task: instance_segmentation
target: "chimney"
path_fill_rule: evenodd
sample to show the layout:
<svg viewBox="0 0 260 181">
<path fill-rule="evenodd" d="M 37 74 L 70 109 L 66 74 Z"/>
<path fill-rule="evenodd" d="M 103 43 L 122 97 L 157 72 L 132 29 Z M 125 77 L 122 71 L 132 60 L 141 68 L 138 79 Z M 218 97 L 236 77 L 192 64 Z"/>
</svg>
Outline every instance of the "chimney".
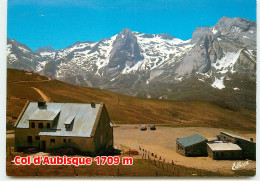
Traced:
<svg viewBox="0 0 260 181">
<path fill-rule="evenodd" d="M 250 141 L 253 142 L 253 138 L 250 138 Z"/>
<path fill-rule="evenodd" d="M 47 109 L 47 106 L 45 101 L 41 101 L 39 102 L 38 103 L 38 108 L 41 109 Z"/>
<path fill-rule="evenodd" d="M 93 108 L 97 107 L 95 105 L 95 102 L 91 102 L 91 107 Z"/>
</svg>

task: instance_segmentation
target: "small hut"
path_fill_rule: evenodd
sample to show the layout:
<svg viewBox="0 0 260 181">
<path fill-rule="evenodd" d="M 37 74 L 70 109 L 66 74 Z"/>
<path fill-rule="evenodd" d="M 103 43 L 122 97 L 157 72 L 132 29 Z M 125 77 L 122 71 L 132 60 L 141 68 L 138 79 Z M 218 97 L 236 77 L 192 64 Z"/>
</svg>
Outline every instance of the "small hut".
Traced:
<svg viewBox="0 0 260 181">
<path fill-rule="evenodd" d="M 177 138 L 176 143 L 176 151 L 181 154 L 185 156 L 207 156 L 207 138 L 204 137 L 198 134 L 195 134 L 190 136 L 182 138 Z"/>
<path fill-rule="evenodd" d="M 231 160 L 240 159 L 242 155 L 242 150 L 237 144 L 229 143 L 218 142 L 216 143 L 207 143 L 208 147 L 208 149 L 207 147 L 209 157 L 213 158 L 215 160 Z"/>
</svg>

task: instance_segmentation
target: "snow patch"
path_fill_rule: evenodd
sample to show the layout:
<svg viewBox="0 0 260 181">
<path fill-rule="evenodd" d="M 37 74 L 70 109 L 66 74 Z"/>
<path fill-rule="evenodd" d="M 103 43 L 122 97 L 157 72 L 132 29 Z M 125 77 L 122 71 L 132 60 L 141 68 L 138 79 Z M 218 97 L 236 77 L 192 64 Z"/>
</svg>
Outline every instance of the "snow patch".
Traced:
<svg viewBox="0 0 260 181">
<path fill-rule="evenodd" d="M 9 55 L 13 52 L 11 50 L 12 48 L 12 44 L 8 44 L 7 47 L 7 55 Z"/>
<path fill-rule="evenodd" d="M 215 26 L 212 30 L 212 33 L 215 34 L 217 33 L 217 29 L 216 31 Z"/>
<path fill-rule="evenodd" d="M 28 53 L 30 51 L 26 49 L 23 47 L 19 46 L 17 47 L 25 53 Z"/>
<path fill-rule="evenodd" d="M 234 28 L 233 26 L 232 32 L 236 31 L 236 32 L 240 33 L 241 32 L 241 28 L 240 28 L 236 26 Z"/>
<path fill-rule="evenodd" d="M 53 59 L 55 56 L 55 52 L 42 52 L 39 54 L 43 57 L 51 57 Z"/>
<path fill-rule="evenodd" d="M 232 73 L 236 72 L 234 70 L 234 65 L 236 62 L 239 56 L 242 49 L 241 49 L 237 52 L 231 52 L 225 53 L 224 51 L 225 56 L 219 60 L 219 59 L 214 63 L 213 64 L 213 68 L 214 66 L 216 70 L 220 73 L 225 73 L 229 71 L 230 69 Z"/>
<path fill-rule="evenodd" d="M 183 77 L 179 77 L 177 78 L 176 76 L 175 80 L 180 81 L 184 80 L 183 79 Z"/>
<path fill-rule="evenodd" d="M 233 88 L 235 91 L 240 90 L 239 88 L 235 87 Z"/>
<path fill-rule="evenodd" d="M 42 61 L 44 62 L 40 62 L 36 67 L 36 71 L 38 72 L 42 71 L 48 61 Z"/>
<path fill-rule="evenodd" d="M 205 80 L 200 78 L 197 79 L 200 81 L 205 82 Z"/>
<path fill-rule="evenodd" d="M 225 88 L 224 81 L 223 83 L 224 77 L 225 76 L 222 77 L 219 79 L 215 77 L 215 80 L 211 86 L 215 88 L 221 89 Z"/>
</svg>

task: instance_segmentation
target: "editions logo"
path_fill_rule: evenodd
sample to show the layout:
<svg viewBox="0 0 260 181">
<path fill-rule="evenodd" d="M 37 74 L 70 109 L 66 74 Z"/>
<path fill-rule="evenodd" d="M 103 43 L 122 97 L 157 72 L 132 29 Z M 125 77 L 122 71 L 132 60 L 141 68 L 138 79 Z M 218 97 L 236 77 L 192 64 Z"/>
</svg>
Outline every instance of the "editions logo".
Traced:
<svg viewBox="0 0 260 181">
<path fill-rule="evenodd" d="M 248 159 L 247 161 L 243 162 L 240 161 L 236 162 L 233 163 L 232 170 L 236 170 L 242 167 L 245 168 L 245 166 L 249 164 L 249 163 Z"/>
</svg>

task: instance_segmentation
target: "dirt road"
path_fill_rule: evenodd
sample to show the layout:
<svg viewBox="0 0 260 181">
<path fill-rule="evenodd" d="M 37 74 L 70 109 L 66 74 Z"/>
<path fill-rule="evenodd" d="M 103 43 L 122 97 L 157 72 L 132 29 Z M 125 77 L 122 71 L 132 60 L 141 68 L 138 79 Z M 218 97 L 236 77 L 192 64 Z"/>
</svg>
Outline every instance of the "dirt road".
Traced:
<svg viewBox="0 0 260 181">
<path fill-rule="evenodd" d="M 38 92 L 44 101 L 49 102 L 51 101 L 51 99 L 43 93 L 40 89 L 34 87 L 30 87 L 32 88 Z"/>
<path fill-rule="evenodd" d="M 176 152 L 176 138 L 179 138 L 191 135 L 197 133 L 209 139 L 216 138 L 216 136 L 220 131 L 224 131 L 226 130 L 215 128 L 189 127 L 180 128 L 176 128 L 161 126 L 157 126 L 157 131 L 152 131 L 148 129 L 147 131 L 140 131 L 140 125 L 121 125 L 114 127 L 114 143 L 116 148 L 122 145 L 130 148 L 138 150 L 139 146 L 162 157 L 164 159 L 169 162 L 173 161 L 177 164 L 185 166 L 199 169 L 203 169 L 211 171 L 215 171 L 225 173 L 231 173 L 232 171 L 233 161 L 217 161 L 212 159 L 208 157 L 186 157 L 181 155 Z M 245 134 L 234 132 L 230 132 L 247 138 L 253 137 L 255 139 L 257 134 Z M 249 161 L 249 165 L 246 166 L 245 169 L 251 169 L 255 170 L 256 166 L 256 161 Z"/>
</svg>

